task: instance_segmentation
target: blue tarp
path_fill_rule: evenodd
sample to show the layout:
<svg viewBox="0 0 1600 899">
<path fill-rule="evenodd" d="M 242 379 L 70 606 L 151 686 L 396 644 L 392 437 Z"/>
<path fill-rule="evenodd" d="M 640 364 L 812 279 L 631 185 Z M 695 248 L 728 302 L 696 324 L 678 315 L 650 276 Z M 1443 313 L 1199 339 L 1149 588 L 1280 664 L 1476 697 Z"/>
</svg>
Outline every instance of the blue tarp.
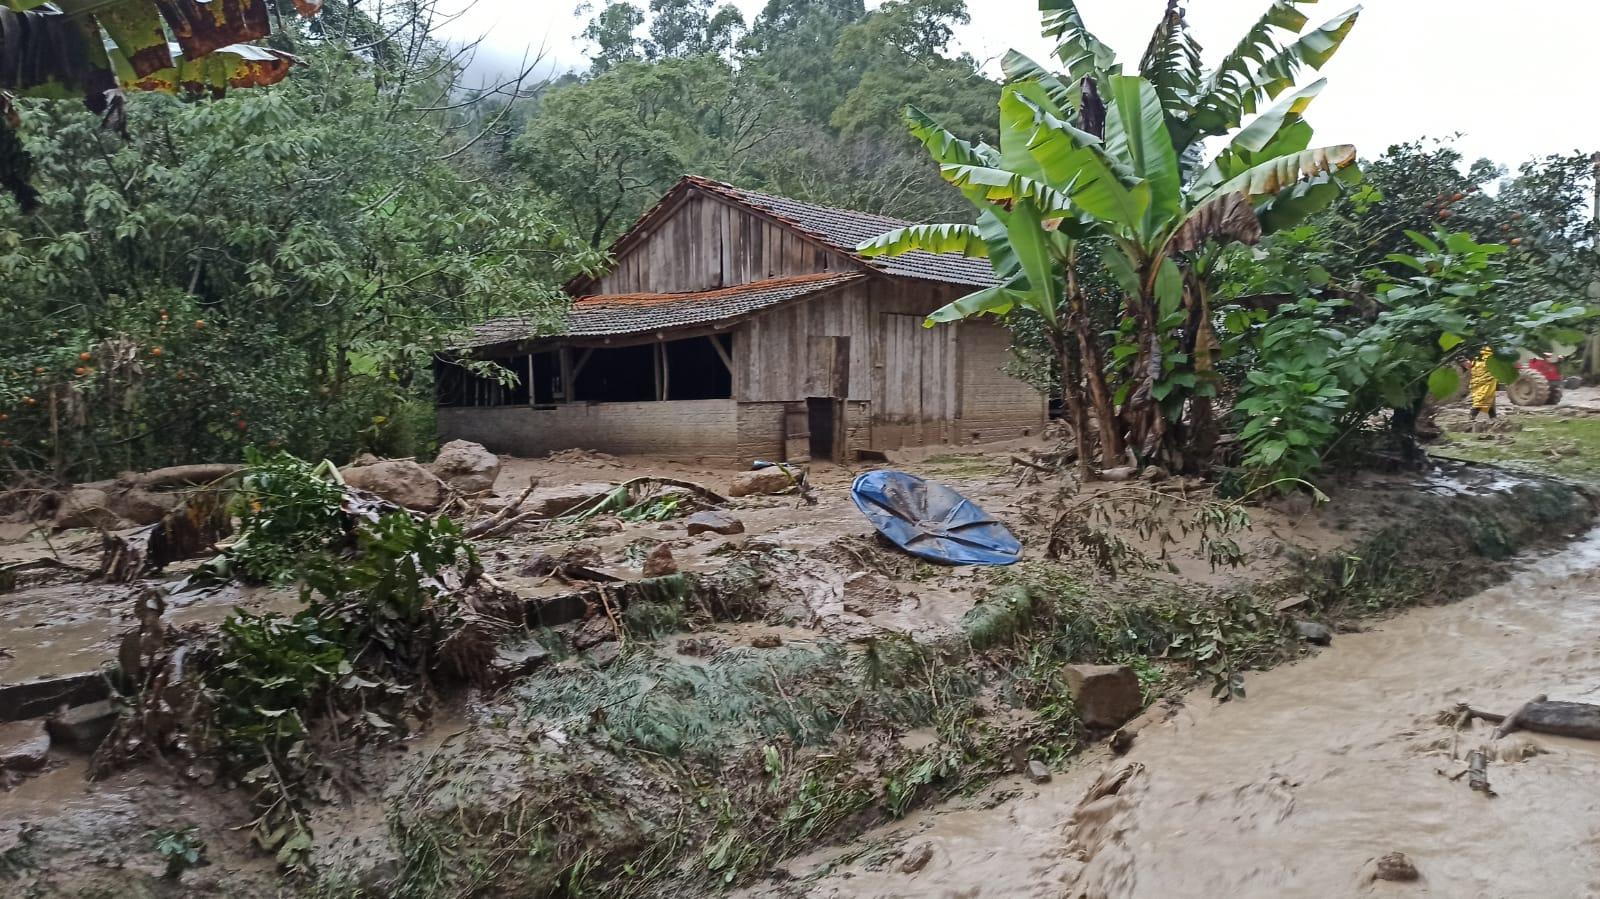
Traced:
<svg viewBox="0 0 1600 899">
<path fill-rule="evenodd" d="M 851 487 L 852 500 L 879 532 L 906 551 L 932 561 L 955 565 L 1008 565 L 1018 561 L 1022 545 L 1005 527 L 963 496 L 948 487 L 900 471 L 876 470 L 858 476 Z"/>
</svg>

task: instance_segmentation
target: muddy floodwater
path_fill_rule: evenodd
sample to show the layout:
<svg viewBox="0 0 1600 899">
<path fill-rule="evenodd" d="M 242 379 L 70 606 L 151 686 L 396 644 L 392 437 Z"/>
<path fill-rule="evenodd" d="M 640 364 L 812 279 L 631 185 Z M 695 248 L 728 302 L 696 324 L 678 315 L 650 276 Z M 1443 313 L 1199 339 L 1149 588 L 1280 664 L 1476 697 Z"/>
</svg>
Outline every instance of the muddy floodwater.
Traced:
<svg viewBox="0 0 1600 899">
<path fill-rule="evenodd" d="M 1247 677 L 1248 700 L 1219 704 L 1197 691 L 1168 720 L 1147 727 L 1125 758 L 1090 753 L 1041 787 L 1013 781 L 958 806 L 931 809 L 851 845 L 799 859 L 787 870 L 796 880 L 752 890 L 752 895 L 843 897 L 1239 897 L 1426 895 L 1454 897 L 1600 897 L 1600 743 L 1516 732 L 1496 742 L 1482 722 L 1458 732 L 1437 718 L 1459 702 L 1503 713 L 1542 692 L 1552 698 L 1600 703 L 1600 534 L 1598 530 L 1557 553 L 1529 560 L 1509 582 L 1456 604 L 1420 609 L 1336 639 L 1332 648 L 1304 661 Z M 1463 760 L 1469 750 L 1489 745 L 1492 798 L 1469 789 Z M 1372 879 L 1375 858 L 1404 852 L 1420 876 L 1410 883 Z M 1119 792 L 1086 802 L 1087 794 L 1128 765 L 1132 768 Z M 907 874 L 906 860 L 928 853 L 932 855 L 921 869 Z"/>
</svg>

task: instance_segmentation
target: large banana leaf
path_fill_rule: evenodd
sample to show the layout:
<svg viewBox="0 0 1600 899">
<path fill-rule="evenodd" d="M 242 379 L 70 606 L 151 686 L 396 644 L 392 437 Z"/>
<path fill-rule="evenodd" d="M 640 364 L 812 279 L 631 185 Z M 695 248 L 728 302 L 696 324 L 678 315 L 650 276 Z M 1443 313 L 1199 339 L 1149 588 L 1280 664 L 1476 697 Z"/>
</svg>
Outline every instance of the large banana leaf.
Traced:
<svg viewBox="0 0 1600 899">
<path fill-rule="evenodd" d="M 1254 153 L 1262 152 L 1286 125 L 1292 125 L 1302 120 L 1304 112 L 1327 84 L 1327 79 L 1321 78 L 1301 89 L 1260 115 L 1249 125 L 1238 132 L 1230 142 L 1229 147 Z"/>
<path fill-rule="evenodd" d="M 1073 0 L 1039 0 L 1039 8 L 1042 15 L 1042 32 L 1045 37 L 1056 41 L 1055 54 L 1073 80 L 1100 73 L 1113 71 L 1116 67 L 1116 53 L 1087 29 Z"/>
<path fill-rule="evenodd" d="M 1296 33 L 1307 23 L 1306 16 L 1293 7 L 1316 0 L 1275 0 L 1272 6 L 1200 86 L 1194 112 L 1189 118 L 1182 140 L 1188 142 L 1226 133 L 1239 125 L 1245 117 L 1255 112 L 1262 98 L 1271 99 L 1293 85 L 1295 73 L 1302 64 L 1318 70 L 1331 58 L 1348 34 L 1360 10 L 1358 6 L 1336 17 L 1303 38 L 1280 50 L 1273 34 L 1280 30 Z"/>
<path fill-rule="evenodd" d="M 244 44 L 270 32 L 266 0 L 27 0 L 0 0 L 0 106 L 11 112 L 11 95 L 61 99 L 78 97 L 111 128 L 120 130 L 125 124 L 120 89 L 221 92 L 229 87 L 250 87 L 274 83 L 285 77 L 294 57 L 278 51 Z M 33 164 L 15 136 L 13 116 L 0 117 L 0 182 L 28 210 L 36 204 L 37 194 L 27 183 Z M 308 18 L 320 11 L 322 0 L 294 0 L 297 9 Z M 177 43 L 168 44 L 168 31 Z"/>
<path fill-rule="evenodd" d="M 1182 182 L 1176 153 L 1166 125 L 1163 106 L 1154 86 L 1143 77 L 1116 75 L 1109 78 L 1110 101 L 1105 133 L 1105 151 L 1112 158 L 1124 163 L 1141 182 L 1149 186 L 1151 199 L 1142 222 L 1145 235 L 1152 235 L 1162 230 L 1179 214 L 1182 204 Z"/>
<path fill-rule="evenodd" d="M 976 145 L 957 137 L 915 106 L 908 105 L 903 113 L 911 133 L 929 150 L 933 158 L 941 164 L 976 165 L 989 165 L 998 162 L 997 156 L 983 152 L 989 148 L 982 144 Z"/>
<path fill-rule="evenodd" d="M 1201 75 L 1201 66 L 1198 45 L 1189 34 L 1183 11 L 1177 0 L 1168 0 L 1168 7 L 1156 29 L 1140 63 L 1139 74 L 1153 85 L 1167 114 L 1179 118 L 1185 118 L 1197 91 Z"/>
<path fill-rule="evenodd" d="M 271 48 L 242 44 L 225 47 L 197 59 L 188 59 L 175 43 L 169 49 L 173 59 L 172 66 L 141 77 L 119 53 L 112 53 L 111 60 L 121 85 L 127 90 L 221 94 L 228 89 L 258 87 L 277 83 L 285 78 L 296 58 L 290 54 Z"/>
<path fill-rule="evenodd" d="M 1177 252 L 1192 252 L 1211 240 L 1229 241 L 1255 245 L 1260 239 L 1264 230 L 1249 197 L 1241 192 L 1231 192 L 1214 198 L 1191 211 L 1169 241 L 1170 249 Z"/>
<path fill-rule="evenodd" d="M 936 324 L 957 321 L 986 313 L 1001 316 L 1008 314 L 1024 296 L 1024 292 L 1011 285 L 1001 285 L 980 290 L 962 297 L 936 310 L 925 318 L 924 325 L 930 328 Z"/>
<path fill-rule="evenodd" d="M 1051 101 L 1050 112 L 1065 119 L 1078 104 L 1078 92 L 1076 86 L 1069 86 L 1030 57 L 1013 50 L 1008 50 L 1001 60 L 1001 68 L 1007 82 L 1034 81 L 1041 86 Z"/>
<path fill-rule="evenodd" d="M 934 253 L 957 253 L 970 257 L 986 257 L 990 254 L 988 246 L 976 225 L 955 223 L 915 225 L 894 230 L 862 243 L 857 248 L 857 252 L 866 256 L 893 256 L 919 250 Z"/>
<path fill-rule="evenodd" d="M 1130 232 L 1140 227 L 1150 203 L 1151 191 L 1143 181 L 1126 186 L 1120 178 L 1117 164 L 1109 157 L 1098 139 L 1037 107 L 1018 94 L 1007 91 L 1001 99 L 1002 120 L 1029 115 L 1037 127 L 1028 148 L 1044 174 L 1044 180 L 1070 197 L 1071 209 Z"/>
<path fill-rule="evenodd" d="M 1060 190 L 1041 180 L 1002 168 L 976 165 L 943 165 L 940 172 L 946 180 L 969 196 L 977 197 L 979 202 L 993 204 L 1009 205 L 1024 201 L 1034 205 L 1044 216 L 1055 217 L 1073 214 L 1074 199 L 1069 193 L 1073 185 L 1067 184 L 1068 191 Z"/>
<path fill-rule="evenodd" d="M 1319 70 L 1337 51 L 1356 23 L 1362 7 L 1357 6 L 1331 19 L 1302 37 L 1276 56 L 1263 62 L 1256 79 L 1263 93 L 1271 98 L 1294 84 L 1301 65 Z"/>
<path fill-rule="evenodd" d="M 94 15 L 136 77 L 143 78 L 175 65 L 159 10 L 148 0 L 125 0 L 114 5 L 102 8 Z"/>
<path fill-rule="evenodd" d="M 1338 172 L 1354 165 L 1357 159 L 1355 146 L 1346 144 L 1305 150 L 1277 158 L 1253 167 L 1226 182 L 1215 190 L 1217 194 L 1242 192 L 1254 202 L 1261 198 L 1271 196 L 1300 181 Z"/>
</svg>

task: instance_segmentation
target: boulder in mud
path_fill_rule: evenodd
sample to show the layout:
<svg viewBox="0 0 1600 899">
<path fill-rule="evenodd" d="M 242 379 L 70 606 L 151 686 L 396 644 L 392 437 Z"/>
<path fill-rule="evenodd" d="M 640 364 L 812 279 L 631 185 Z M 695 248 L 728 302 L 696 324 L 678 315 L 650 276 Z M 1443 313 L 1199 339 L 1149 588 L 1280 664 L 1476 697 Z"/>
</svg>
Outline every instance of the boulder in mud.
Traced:
<svg viewBox="0 0 1600 899">
<path fill-rule="evenodd" d="M 0 770 L 19 771 L 35 771 L 43 767 L 48 758 L 51 741 L 43 721 L 31 720 L 0 724 Z"/>
<path fill-rule="evenodd" d="M 536 490 L 524 504 L 523 510 L 536 513 L 542 517 L 551 518 L 564 516 L 581 507 L 585 507 L 603 497 L 614 488 L 609 483 L 586 483 L 584 484 L 560 485 Z"/>
<path fill-rule="evenodd" d="M 647 578 L 660 577 L 677 573 L 678 567 L 671 551 L 670 545 L 666 543 L 660 543 L 645 558 L 642 569 L 643 576 Z"/>
<path fill-rule="evenodd" d="M 1296 633 L 1301 639 L 1314 645 L 1325 646 L 1331 645 L 1333 638 L 1333 631 L 1325 625 L 1317 622 L 1302 619 L 1298 619 L 1293 622 L 1293 627 Z"/>
<path fill-rule="evenodd" d="M 443 445 L 431 466 L 432 472 L 441 480 L 463 494 L 472 495 L 486 493 L 492 490 L 500 472 L 501 464 L 499 457 L 480 444 L 464 440 L 453 440 Z"/>
<path fill-rule="evenodd" d="M 353 487 L 368 491 L 406 508 L 422 512 L 433 512 L 439 509 L 448 496 L 448 489 L 442 481 L 417 462 L 410 460 L 388 460 L 366 465 L 354 466 L 341 470 L 346 483 Z"/>
<path fill-rule="evenodd" d="M 1141 691 L 1137 676 L 1128 665 L 1067 665 L 1065 671 L 1068 689 L 1078 710 L 1080 719 L 1085 726 L 1096 729 L 1107 729 L 1119 727 L 1139 713 L 1143 704 Z"/>
<path fill-rule="evenodd" d="M 72 707 L 48 719 L 46 723 L 50 736 L 58 742 L 86 752 L 96 750 L 110 732 L 117 720 L 117 711 L 109 699 Z"/>
<path fill-rule="evenodd" d="M 1041 760 L 1034 759 L 1028 761 L 1025 772 L 1030 781 L 1036 784 L 1043 784 L 1048 782 L 1053 778 L 1049 769 Z"/>
<path fill-rule="evenodd" d="M 902 859 L 900 867 L 904 873 L 916 873 L 925 867 L 933 857 L 935 847 L 931 841 L 924 841 L 907 852 Z"/>
<path fill-rule="evenodd" d="M 1372 879 L 1393 882 L 1414 882 L 1420 878 L 1420 874 L 1412 861 L 1403 853 L 1396 851 L 1377 859 L 1371 874 Z"/>
<path fill-rule="evenodd" d="M 769 495 L 785 493 L 796 487 L 798 483 L 804 480 L 807 471 L 802 467 L 775 465 L 742 473 L 734 477 L 728 492 L 730 496 L 737 497 L 752 495 Z"/>
<path fill-rule="evenodd" d="M 179 505 L 181 497 L 178 493 L 155 491 L 136 486 L 110 496 L 110 506 L 120 518 L 137 525 L 149 525 L 158 522 Z"/>
<path fill-rule="evenodd" d="M 727 512 L 709 510 L 695 513 L 687 518 L 685 522 L 687 532 L 691 537 L 708 532 L 724 535 L 733 535 L 743 533 L 746 528 L 741 520 Z"/>
<path fill-rule="evenodd" d="M 53 522 L 55 529 L 96 528 L 110 530 L 117 529 L 122 522 L 112 507 L 111 499 L 106 489 L 96 486 L 80 485 L 72 488 L 62 496 Z"/>
</svg>

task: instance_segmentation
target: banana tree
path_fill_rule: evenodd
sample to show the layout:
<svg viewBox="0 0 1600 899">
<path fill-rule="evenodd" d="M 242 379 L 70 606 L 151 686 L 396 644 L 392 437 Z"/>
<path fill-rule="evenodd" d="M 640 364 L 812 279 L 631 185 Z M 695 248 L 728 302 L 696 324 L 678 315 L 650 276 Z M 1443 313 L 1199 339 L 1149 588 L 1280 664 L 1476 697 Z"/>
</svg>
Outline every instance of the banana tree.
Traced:
<svg viewBox="0 0 1600 899">
<path fill-rule="evenodd" d="M 1063 353 L 1064 394 L 1083 448 L 1083 418 L 1075 411 L 1074 396 L 1096 408 L 1103 466 L 1121 459 L 1125 437 L 1144 459 L 1182 465 L 1204 455 L 1212 438 L 1213 338 L 1207 275 L 1220 248 L 1231 242 L 1254 243 L 1265 232 L 1296 223 L 1338 196 L 1338 182 L 1357 176 L 1353 146 L 1310 148 L 1311 131 L 1301 114 L 1325 84 L 1320 80 L 1281 101 L 1235 135 L 1207 166 L 1186 172 L 1179 159 L 1197 156 L 1200 140 L 1229 132 L 1262 98 L 1280 95 L 1300 66 L 1325 63 L 1354 20 L 1354 12 L 1271 55 L 1271 29 L 1287 27 L 1292 0 L 1280 0 L 1217 70 L 1204 77 L 1174 1 L 1141 65 L 1156 78 L 1121 74 L 1113 53 L 1089 33 L 1069 0 L 1041 0 L 1047 35 L 1057 38 L 1067 81 L 1015 53 L 1006 58 L 1010 78 L 1000 101 L 1000 148 L 963 143 L 913 110 L 908 113 L 912 129 L 940 164 L 943 175 L 981 209 L 976 226 L 924 226 L 892 232 L 863 245 L 864 253 L 891 255 L 919 248 L 990 256 L 1000 285 L 961 299 L 930 316 L 929 324 L 1022 306 L 1041 314 L 1052 333 L 1077 335 L 1074 359 Z M 1104 265 L 1123 288 L 1122 331 L 1109 353 L 1119 385 L 1113 396 L 1076 282 L 1077 261 L 1085 239 L 1093 242 Z M 1187 435 L 1168 428 L 1172 421 L 1188 427 Z"/>
<path fill-rule="evenodd" d="M 14 97 L 79 98 L 113 130 L 122 130 L 124 90 L 222 94 L 227 89 L 273 84 L 285 77 L 295 57 L 276 49 L 248 44 L 271 33 L 268 0 L 0 0 L 0 184 L 12 193 L 26 212 L 38 202 L 29 180 L 32 164 L 15 133 L 20 121 Z M 311 17 L 319 11 L 323 0 L 293 0 L 301 15 Z"/>
</svg>

